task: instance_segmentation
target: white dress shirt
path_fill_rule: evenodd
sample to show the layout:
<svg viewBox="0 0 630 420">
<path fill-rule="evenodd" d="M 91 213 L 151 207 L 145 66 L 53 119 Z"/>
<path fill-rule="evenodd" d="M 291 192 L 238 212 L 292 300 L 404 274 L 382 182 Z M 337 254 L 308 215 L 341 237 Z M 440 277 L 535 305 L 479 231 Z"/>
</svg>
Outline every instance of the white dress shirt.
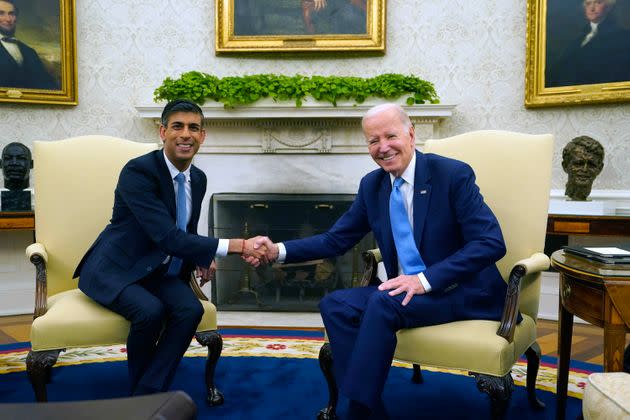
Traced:
<svg viewBox="0 0 630 420">
<path fill-rule="evenodd" d="M 185 191 L 187 203 L 187 208 L 186 225 L 190 222 L 192 211 L 192 197 L 190 173 L 190 165 L 183 173 L 185 177 Z M 174 179 L 180 172 L 169 160 L 164 151 L 163 151 L 166 164 L 172 179 L 176 200 L 179 193 L 179 189 L 177 181 Z M 219 239 L 219 243 L 216 251 L 215 256 L 220 257 L 225 257 L 228 253 L 229 239 Z"/>
<path fill-rule="evenodd" d="M 415 169 L 416 155 L 414 153 L 408 166 L 401 176 L 405 181 L 400 188 L 408 218 L 412 230 L 413 232 L 413 205 L 414 189 Z M 282 263 L 286 260 L 286 248 L 282 242 L 277 244 L 279 249 L 279 254 L 277 262 Z M 422 272 L 417 274 L 420 281 L 424 288 L 426 293 L 430 292 L 432 288 L 430 284 Z M 390 173 L 390 182 L 393 184 L 395 177 Z M 400 262 L 399 260 L 399 275 L 403 274 Z"/>
<path fill-rule="evenodd" d="M 23 57 L 19 47 L 17 43 L 11 42 L 7 42 L 0 39 L 0 43 L 3 46 L 16 62 L 20 67 L 23 63 Z"/>
<path fill-rule="evenodd" d="M 583 47 L 590 42 L 595 35 L 597 35 L 598 27 L 598 23 L 590 22 L 591 30 L 585 37 L 581 43 L 581 47 Z"/>
</svg>

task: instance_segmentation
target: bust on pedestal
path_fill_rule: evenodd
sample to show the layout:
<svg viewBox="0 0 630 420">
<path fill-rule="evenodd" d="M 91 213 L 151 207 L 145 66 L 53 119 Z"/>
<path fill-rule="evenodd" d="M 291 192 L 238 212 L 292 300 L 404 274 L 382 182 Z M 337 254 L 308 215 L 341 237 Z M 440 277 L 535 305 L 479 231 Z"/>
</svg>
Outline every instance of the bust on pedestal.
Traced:
<svg viewBox="0 0 630 420">
<path fill-rule="evenodd" d="M 567 200 L 551 200 L 550 205 L 550 213 L 555 214 L 600 215 L 607 215 L 614 214 L 616 205 L 613 201 L 594 201 L 589 198 L 594 180 L 602 171 L 604 164 L 604 149 L 599 142 L 588 136 L 581 136 L 573 139 L 563 148 L 562 159 L 562 167 L 568 175 L 565 192 Z"/>
<path fill-rule="evenodd" d="M 6 145 L 2 151 L 2 158 L 0 162 L 2 169 L 4 180 L 4 186 L 8 191 L 1 191 L 1 211 L 31 211 L 31 192 L 23 190 L 29 187 L 29 173 L 33 165 L 30 149 L 26 146 L 17 142 L 13 142 Z"/>
<path fill-rule="evenodd" d="M 568 180 L 566 186 L 565 195 L 575 201 L 587 201 L 589 195 L 591 191 L 593 182 L 602 170 L 604 165 L 604 150 L 601 144 L 597 141 L 587 136 L 581 136 L 575 138 L 568 143 L 563 150 L 563 155 L 562 166 L 564 170 L 568 175 Z"/>
</svg>

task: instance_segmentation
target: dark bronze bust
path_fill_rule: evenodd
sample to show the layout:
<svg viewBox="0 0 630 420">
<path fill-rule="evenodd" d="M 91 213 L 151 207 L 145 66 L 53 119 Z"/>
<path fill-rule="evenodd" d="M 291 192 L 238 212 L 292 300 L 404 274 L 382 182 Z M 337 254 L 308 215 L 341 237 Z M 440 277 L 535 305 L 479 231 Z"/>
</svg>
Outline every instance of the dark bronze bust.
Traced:
<svg viewBox="0 0 630 420">
<path fill-rule="evenodd" d="M 575 138 L 568 143 L 563 150 L 562 159 L 562 166 L 564 170 L 568 175 L 568 180 L 566 186 L 565 195 L 571 199 L 577 201 L 585 201 L 590 194 L 593 182 L 602 170 L 604 165 L 604 149 L 600 143 L 592 138 L 587 136 L 581 136 Z"/>
<path fill-rule="evenodd" d="M 30 191 L 22 191 L 29 187 L 29 172 L 33 165 L 30 149 L 26 146 L 17 142 L 12 142 L 5 146 L 2 151 L 2 157 L 0 161 L 0 167 L 2 167 L 4 182 L 4 187 L 10 191 L 3 191 L 1 196 L 2 202 L 2 211 L 20 211 L 31 210 L 31 200 Z"/>
</svg>

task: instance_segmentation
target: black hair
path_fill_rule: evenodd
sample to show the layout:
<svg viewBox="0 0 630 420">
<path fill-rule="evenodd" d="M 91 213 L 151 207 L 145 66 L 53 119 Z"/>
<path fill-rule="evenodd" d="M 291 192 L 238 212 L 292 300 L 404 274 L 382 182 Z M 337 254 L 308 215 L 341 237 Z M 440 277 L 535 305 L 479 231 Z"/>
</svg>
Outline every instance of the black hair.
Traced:
<svg viewBox="0 0 630 420">
<path fill-rule="evenodd" d="M 167 103 L 163 110 L 161 117 L 161 123 L 164 127 L 168 127 L 168 121 L 171 115 L 178 112 L 183 112 L 194 113 L 200 115 L 202 119 L 204 118 L 203 113 L 200 107 L 195 103 L 187 99 L 177 99 Z"/>
</svg>

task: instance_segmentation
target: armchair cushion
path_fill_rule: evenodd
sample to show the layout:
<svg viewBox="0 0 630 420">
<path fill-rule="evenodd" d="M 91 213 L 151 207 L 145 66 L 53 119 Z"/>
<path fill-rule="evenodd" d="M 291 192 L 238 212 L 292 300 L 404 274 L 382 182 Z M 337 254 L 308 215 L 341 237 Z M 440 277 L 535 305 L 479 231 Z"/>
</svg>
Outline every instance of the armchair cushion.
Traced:
<svg viewBox="0 0 630 420">
<path fill-rule="evenodd" d="M 583 400 L 583 415 L 585 420 L 606 419 L 620 419 L 630 418 L 630 374 L 623 372 L 609 372 L 607 373 L 593 373 L 588 377 Z"/>
<path fill-rule="evenodd" d="M 503 376 L 509 372 L 515 361 L 536 340 L 536 331 L 534 319 L 523 313 L 523 319 L 516 328 L 513 342 L 511 343 L 496 334 L 499 325 L 498 321 L 476 320 L 467 320 L 426 327 L 400 330 L 397 334 L 398 341 L 394 358 L 421 365 L 425 364 L 438 367 L 466 370 L 496 376 Z"/>
<path fill-rule="evenodd" d="M 48 297 L 48 309 L 45 315 L 36 318 L 33 322 L 31 330 L 31 341 L 32 349 L 37 351 L 76 347 L 101 346 L 125 343 L 129 330 L 129 322 L 121 316 L 109 310 L 91 299 L 78 289 L 72 289 L 58 294 Z M 204 310 L 203 317 L 196 331 L 207 331 L 216 329 L 216 308 L 210 301 L 201 300 Z"/>
</svg>

